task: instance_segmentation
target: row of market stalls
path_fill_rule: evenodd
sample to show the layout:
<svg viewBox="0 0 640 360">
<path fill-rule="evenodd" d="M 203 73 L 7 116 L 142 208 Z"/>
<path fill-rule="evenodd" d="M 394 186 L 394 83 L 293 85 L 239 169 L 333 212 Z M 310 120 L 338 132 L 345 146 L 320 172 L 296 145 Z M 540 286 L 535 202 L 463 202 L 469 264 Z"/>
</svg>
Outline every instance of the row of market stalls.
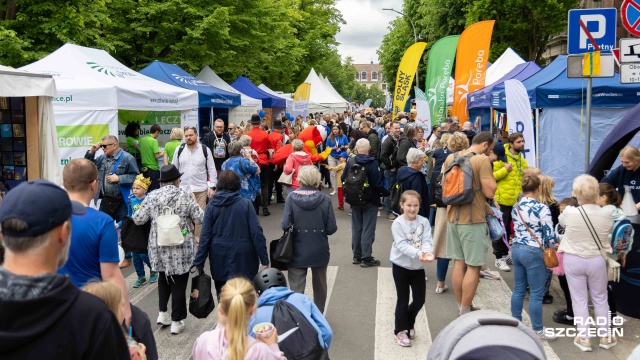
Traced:
<svg viewBox="0 0 640 360">
<path fill-rule="evenodd" d="M 263 84 L 257 86 L 242 75 L 229 85 L 206 65 L 196 78 L 177 65 L 154 61 L 139 72 L 131 70 L 104 51 L 70 44 L 66 44 L 43 59 L 16 70 L 2 68 L 0 90 L 0 144 L 3 178 L 11 180 L 44 177 L 58 181 L 58 170 L 71 159 L 82 157 L 90 146 L 107 134 L 118 134 L 122 143 L 125 138 L 124 132 L 127 124 L 134 122 L 141 125 L 140 136 L 145 136 L 153 125 L 161 125 L 162 133 L 158 140 L 161 146 L 167 142 L 172 128 L 188 126 L 211 126 L 213 119 L 222 118 L 226 123 L 247 124 L 252 115 L 264 111 L 266 120 L 270 122 L 271 117 L 286 114 L 294 104 L 291 94 L 277 93 Z M 312 86 L 312 96 L 308 100 L 313 110 L 321 109 L 346 110 L 349 103 L 339 96 L 328 81 L 311 70 L 310 75 L 318 79 Z M 15 134 L 23 136 L 22 140 L 13 140 Z M 38 147 L 33 147 L 30 141 L 37 141 Z M 47 82 L 51 85 L 47 89 L 42 82 Z M 35 135 L 26 138 L 26 133 Z"/>
</svg>

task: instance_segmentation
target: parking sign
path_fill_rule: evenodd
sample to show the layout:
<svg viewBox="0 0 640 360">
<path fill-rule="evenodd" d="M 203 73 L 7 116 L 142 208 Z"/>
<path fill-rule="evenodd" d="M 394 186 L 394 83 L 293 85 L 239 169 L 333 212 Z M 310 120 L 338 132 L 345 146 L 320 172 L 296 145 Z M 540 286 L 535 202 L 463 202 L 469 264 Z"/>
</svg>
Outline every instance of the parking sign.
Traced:
<svg viewBox="0 0 640 360">
<path fill-rule="evenodd" d="M 609 52 L 616 47 L 617 8 L 597 8 L 595 9 L 573 9 L 568 11 L 568 35 L 567 37 L 569 54 L 580 54 L 595 51 L 595 47 L 590 41 L 588 36 L 581 27 L 580 20 L 584 23 L 598 45 L 603 52 Z"/>
</svg>

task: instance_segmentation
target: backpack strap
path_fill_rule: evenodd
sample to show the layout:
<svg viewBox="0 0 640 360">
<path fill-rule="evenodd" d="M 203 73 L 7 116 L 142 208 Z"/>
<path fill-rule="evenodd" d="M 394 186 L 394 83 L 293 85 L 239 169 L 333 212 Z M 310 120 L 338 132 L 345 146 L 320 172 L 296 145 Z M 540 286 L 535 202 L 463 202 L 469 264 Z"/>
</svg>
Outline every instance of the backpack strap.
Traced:
<svg viewBox="0 0 640 360">
<path fill-rule="evenodd" d="M 207 182 L 210 181 L 210 178 L 208 170 L 208 159 L 207 146 L 202 143 L 199 144 L 202 146 L 202 149 L 205 161 L 205 166 L 207 177 Z M 179 165 L 180 157 L 184 149 L 186 144 L 182 143 L 178 149 L 177 158 L 178 169 L 179 169 Z"/>
<path fill-rule="evenodd" d="M 183 143 L 179 146 L 178 150 L 176 162 L 179 165 L 177 166 L 179 170 L 179 167 L 180 157 L 184 149 L 186 144 L 184 143 Z"/>
</svg>

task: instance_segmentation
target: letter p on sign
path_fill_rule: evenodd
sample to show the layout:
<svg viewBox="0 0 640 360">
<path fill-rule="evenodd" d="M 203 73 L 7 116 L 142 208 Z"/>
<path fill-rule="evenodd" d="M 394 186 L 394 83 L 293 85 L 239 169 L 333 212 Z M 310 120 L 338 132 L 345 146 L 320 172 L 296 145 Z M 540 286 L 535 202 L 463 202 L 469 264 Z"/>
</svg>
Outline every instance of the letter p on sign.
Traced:
<svg viewBox="0 0 640 360">
<path fill-rule="evenodd" d="M 593 14 L 589 15 L 584 15 L 580 16 L 580 20 L 582 20 L 596 42 L 600 39 L 602 39 L 606 33 L 605 27 L 606 25 L 606 19 L 604 15 L 600 14 Z M 579 39 L 580 48 L 589 49 L 595 49 L 591 43 L 590 45 L 589 39 L 587 35 L 581 27 Z"/>
<path fill-rule="evenodd" d="M 573 9 L 568 11 L 568 21 L 567 52 L 570 54 L 580 54 L 595 51 L 596 47 L 589 39 L 588 35 L 583 29 L 580 22 L 583 23 L 595 41 L 602 50 L 616 49 L 617 8 L 596 8 L 594 9 Z"/>
</svg>

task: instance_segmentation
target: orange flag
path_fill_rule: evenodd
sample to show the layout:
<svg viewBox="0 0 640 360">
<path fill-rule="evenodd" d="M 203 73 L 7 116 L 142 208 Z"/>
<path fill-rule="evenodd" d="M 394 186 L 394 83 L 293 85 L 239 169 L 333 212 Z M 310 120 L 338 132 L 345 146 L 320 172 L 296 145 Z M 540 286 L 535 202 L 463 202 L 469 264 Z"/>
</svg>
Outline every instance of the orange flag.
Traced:
<svg viewBox="0 0 640 360">
<path fill-rule="evenodd" d="M 453 103 L 453 115 L 458 116 L 460 124 L 468 120 L 467 95 L 468 94 L 485 87 L 486 71 L 493 27 L 495 22 L 494 20 L 488 20 L 475 23 L 467 28 L 461 35 L 458 42 L 456 54 L 455 77 L 455 87 Z"/>
</svg>

